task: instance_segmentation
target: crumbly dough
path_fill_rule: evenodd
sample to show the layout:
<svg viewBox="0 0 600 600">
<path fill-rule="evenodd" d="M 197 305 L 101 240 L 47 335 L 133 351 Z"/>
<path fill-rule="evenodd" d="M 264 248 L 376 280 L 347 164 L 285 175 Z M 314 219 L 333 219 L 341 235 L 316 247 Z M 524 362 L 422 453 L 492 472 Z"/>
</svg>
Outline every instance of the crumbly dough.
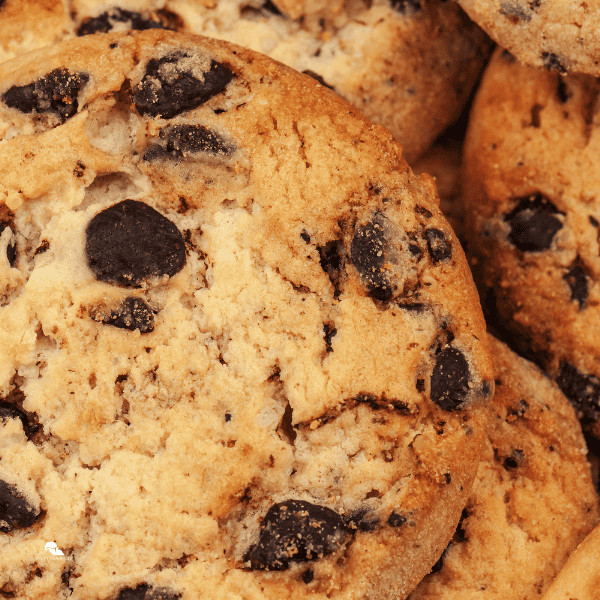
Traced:
<svg viewBox="0 0 600 600">
<path fill-rule="evenodd" d="M 135 28 L 162 27 L 226 40 L 265 54 L 298 70 L 310 74 L 323 84 L 332 88 L 374 122 L 388 127 L 403 146 L 405 159 L 411 165 L 459 114 L 470 94 L 490 51 L 492 41 L 465 14 L 456 3 L 439 0 L 384 0 L 335 2 L 316 0 L 271 3 L 257 0 L 123 0 L 119 2 L 102 0 L 70 0 L 64 14 L 67 19 L 62 25 L 70 36 Z M 0 24 L 6 11 L 21 11 L 21 19 L 12 29 L 7 27 L 4 45 L 14 47 L 9 31 L 20 38 L 29 27 L 34 9 L 21 7 L 21 0 L 5 0 L 6 4 L 0 10 Z M 45 45 L 36 39 L 30 48 Z M 55 4 L 62 6 L 62 1 L 53 0 Z"/>
<path fill-rule="evenodd" d="M 563 76 L 522 66 L 507 52 L 498 50 L 487 68 L 473 106 L 464 151 L 463 201 L 466 209 L 467 235 L 476 278 L 481 284 L 483 301 L 493 323 L 522 352 L 544 368 L 574 404 L 585 428 L 600 437 L 600 255 L 600 180 L 598 166 L 600 143 L 598 116 L 599 80 L 588 76 Z"/>
<path fill-rule="evenodd" d="M 586 457 L 586 445 L 575 412 L 557 386 L 532 364 L 510 351 L 502 342 L 490 338 L 495 365 L 496 388 L 482 456 L 473 490 L 464 510 L 455 535 L 432 574 L 428 575 L 410 596 L 408 600 L 531 600 L 541 598 L 569 556 L 599 521 L 598 501 Z M 592 596 L 572 594 L 573 598 L 591 600 Z"/>
<path fill-rule="evenodd" d="M 600 1 L 581 2 L 574 0 L 457 0 L 473 20 L 480 26 L 501 46 L 509 51 L 524 64 L 564 74 L 569 73 L 583 73 L 595 76 L 600 76 L 600 40 L 597 33 L 600 28 Z"/>
<path fill-rule="evenodd" d="M 144 600 L 404 599 L 442 553 L 456 526 L 476 472 L 493 381 L 493 368 L 476 291 L 461 247 L 440 210 L 432 178 L 411 173 L 389 131 L 370 123 L 326 87 L 263 56 L 227 43 L 155 29 L 150 31 L 84 36 L 0 65 L 0 220 L 2 227 L 0 250 L 0 448 L 0 591 L 21 599 Z M 52 541 L 63 555 L 44 549 Z"/>
</svg>

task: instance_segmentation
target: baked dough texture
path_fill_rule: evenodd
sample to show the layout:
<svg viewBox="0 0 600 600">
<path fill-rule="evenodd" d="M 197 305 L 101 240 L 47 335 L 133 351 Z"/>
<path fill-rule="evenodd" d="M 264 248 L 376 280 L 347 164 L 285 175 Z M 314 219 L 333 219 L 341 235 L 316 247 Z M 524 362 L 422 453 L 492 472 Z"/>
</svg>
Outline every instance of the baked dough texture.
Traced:
<svg viewBox="0 0 600 600">
<path fill-rule="evenodd" d="M 401 148 L 383 127 L 371 124 L 327 87 L 272 60 L 228 43 L 155 29 L 142 32 L 84 36 L 0 65 L 1 240 L 0 245 L 0 429 L 0 591 L 21 599 L 123 600 L 208 599 L 239 600 L 405 598 L 440 556 L 454 532 L 475 476 L 494 379 L 481 309 L 464 254 L 442 214 L 431 177 L 414 175 L 402 158 Z M 63 555 L 45 550 L 52 541 Z"/>
<path fill-rule="evenodd" d="M 542 598 L 567 559 L 599 521 L 598 501 L 586 456 L 586 445 L 574 409 L 555 384 L 531 363 L 513 353 L 500 341 L 490 338 L 495 365 L 496 389 L 481 460 L 472 493 L 462 513 L 460 523 L 452 540 L 433 570 L 410 596 L 410 600 L 436 599 L 441 600 L 530 600 Z M 576 551 L 586 557 L 590 566 L 599 551 Z M 594 574 L 582 578 L 590 589 Z M 589 600 L 593 597 L 572 593 L 572 598 Z"/>
</svg>

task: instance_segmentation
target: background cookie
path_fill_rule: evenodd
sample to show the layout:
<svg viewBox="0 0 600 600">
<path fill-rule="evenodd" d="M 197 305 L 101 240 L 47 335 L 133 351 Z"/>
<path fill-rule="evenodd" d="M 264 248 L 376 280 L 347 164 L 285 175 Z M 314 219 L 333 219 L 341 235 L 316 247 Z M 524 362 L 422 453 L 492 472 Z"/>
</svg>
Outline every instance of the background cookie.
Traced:
<svg viewBox="0 0 600 600">
<path fill-rule="evenodd" d="M 320 1 L 275 3 L 258 0 L 222 0 L 207 2 L 192 0 L 123 0 L 119 3 L 100 0 L 70 0 L 64 37 L 130 29 L 163 28 L 204 35 L 233 42 L 265 54 L 315 78 L 324 85 L 332 88 L 374 122 L 387 126 L 403 145 L 406 160 L 411 164 L 459 114 L 472 89 L 491 48 L 491 41 L 465 14 L 456 3 L 439 0 L 416 1 L 378 0 L 371 2 L 324 3 Z M 12 11 L 19 10 L 21 15 L 14 27 L 17 36 L 39 24 L 36 11 L 23 7 L 15 0 L 8 0 L 0 10 L 0 28 L 4 28 L 3 22 L 12 18 Z M 62 1 L 54 0 L 53 10 L 64 13 Z M 27 49 L 45 45 L 37 39 Z"/>
<path fill-rule="evenodd" d="M 1 473 L 3 499 L 0 588 L 21 598 L 123 599 L 128 598 L 342 599 L 405 597 L 440 555 L 454 531 L 475 473 L 493 378 L 482 316 L 462 249 L 440 211 L 432 179 L 411 173 L 390 133 L 359 116 L 351 106 L 312 79 L 257 54 L 217 41 L 152 29 L 145 32 L 81 37 L 0 66 L 2 220 L 0 336 L 0 381 L 3 411 Z M 50 556 L 44 545 L 52 539 L 65 557 Z"/>
<path fill-rule="evenodd" d="M 598 597 L 598 591 L 600 584 L 600 525 L 591 532 L 577 549 L 573 553 L 545 595 L 543 600 L 568 600 L 575 597 L 581 600 L 593 600 Z"/>
<path fill-rule="evenodd" d="M 584 73 L 596 76 L 600 75 L 600 43 L 597 33 L 600 26 L 600 16 L 599 5 L 595 0 L 589 3 L 548 1 L 498 0 L 457 0 L 473 20 L 479 25 L 500 45 L 508 50 L 524 64 L 564 74 L 569 73 Z"/>
<path fill-rule="evenodd" d="M 498 49 L 486 71 L 474 102 L 464 150 L 463 200 L 465 204 L 469 250 L 474 253 L 473 266 L 482 284 L 485 304 L 495 325 L 504 328 L 521 351 L 547 370 L 576 408 L 585 428 L 598 437 L 600 412 L 600 289 L 597 283 L 600 276 L 598 151 L 597 102 L 599 88 L 598 79 L 585 76 L 562 76 L 521 66 L 507 53 Z"/>
<path fill-rule="evenodd" d="M 598 522 L 598 500 L 592 483 L 583 436 L 574 411 L 560 390 L 533 365 L 510 351 L 503 343 L 491 338 L 491 346 L 495 361 L 496 389 L 482 457 L 474 487 L 452 541 L 431 575 L 427 576 L 410 596 L 410 600 L 433 598 L 441 600 L 479 598 L 526 600 L 541 597 L 571 553 Z"/>
</svg>

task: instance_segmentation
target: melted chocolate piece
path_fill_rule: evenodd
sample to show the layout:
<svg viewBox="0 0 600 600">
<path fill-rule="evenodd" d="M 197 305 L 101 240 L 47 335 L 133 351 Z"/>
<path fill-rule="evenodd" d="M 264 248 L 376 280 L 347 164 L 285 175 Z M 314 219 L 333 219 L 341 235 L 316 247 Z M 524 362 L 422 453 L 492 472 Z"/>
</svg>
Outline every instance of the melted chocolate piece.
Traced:
<svg viewBox="0 0 600 600">
<path fill-rule="evenodd" d="M 391 0 L 390 2 L 392 9 L 396 10 L 402 14 L 406 14 L 410 12 L 416 12 L 422 9 L 421 1 L 417 0 Z"/>
<path fill-rule="evenodd" d="M 564 394 L 571 402 L 577 411 L 579 416 L 585 421 L 594 422 L 600 418 L 600 379 L 594 375 L 585 375 L 579 372 L 577 368 L 566 361 L 560 360 L 559 374 L 557 375 L 556 382 Z"/>
<path fill-rule="evenodd" d="M 425 236 L 427 243 L 427 249 L 434 265 L 435 264 L 452 257 L 452 249 L 450 241 L 446 240 L 444 233 L 440 230 L 435 228 L 430 228 L 425 231 Z"/>
<path fill-rule="evenodd" d="M 447 347 L 438 354 L 431 378 L 431 398 L 442 410 L 451 411 L 461 409 L 464 401 L 469 391 L 468 385 L 470 373 L 468 363 L 462 352 L 452 347 Z"/>
<path fill-rule="evenodd" d="M 40 514 L 40 511 L 35 507 L 31 505 L 15 486 L 9 484 L 0 479 L 0 532 L 7 533 L 15 529 L 22 529 L 32 526 Z"/>
<path fill-rule="evenodd" d="M 8 244 L 6 249 L 6 253 L 9 264 L 11 267 L 15 267 L 17 256 L 16 241 L 13 235 L 13 239 Z M 3 225 L 0 221 L 0 236 L 3 234 L 5 229 L 13 230 L 7 225 Z"/>
<path fill-rule="evenodd" d="M 582 266 L 576 261 L 571 267 L 570 269 L 563 277 L 569 286 L 571 291 L 571 300 L 577 302 L 581 311 L 584 308 L 586 304 L 588 296 L 588 282 L 586 274 Z"/>
<path fill-rule="evenodd" d="M 249 549 L 244 558 L 245 561 L 249 561 L 252 569 L 259 570 L 286 570 L 291 562 L 302 562 L 316 560 L 337 550 L 346 540 L 349 534 L 342 518 L 331 509 L 300 500 L 289 500 L 273 505 L 268 511 L 262 523 L 258 542 Z"/>
<path fill-rule="evenodd" d="M 369 532 L 373 531 L 379 527 L 379 521 L 378 517 L 374 516 L 368 508 L 363 508 L 357 510 L 346 516 L 344 520 L 347 528 L 352 531 L 358 530 L 364 532 Z"/>
<path fill-rule="evenodd" d="M 159 137 L 163 144 L 153 144 L 145 152 L 143 158 L 147 161 L 165 157 L 177 159 L 191 154 L 202 153 L 229 156 L 235 149 L 219 135 L 200 125 L 179 124 L 163 128 L 160 132 Z"/>
<path fill-rule="evenodd" d="M 567 69 L 560 59 L 558 55 L 554 53 L 550 52 L 542 52 L 541 56 L 543 63 L 544 68 L 550 71 L 556 71 L 563 75 L 568 73 Z"/>
<path fill-rule="evenodd" d="M 274 3 L 270 0 L 265 0 L 265 1 L 262 6 L 263 9 L 269 12 L 278 16 L 284 16 L 283 14 Z"/>
<path fill-rule="evenodd" d="M 503 462 L 503 467 L 507 470 L 515 469 L 519 467 L 522 463 L 524 459 L 524 454 L 523 450 L 519 449 L 514 449 L 510 456 L 506 458 Z"/>
<path fill-rule="evenodd" d="M 549 249 L 555 234 L 564 226 L 556 215 L 561 214 L 553 203 L 542 194 L 538 193 L 528 197 L 518 198 L 518 203 L 514 209 L 503 218 L 510 224 L 511 232 L 507 239 L 516 246 L 519 250 L 533 252 L 537 252 Z"/>
<path fill-rule="evenodd" d="M 106 11 L 99 16 L 87 19 L 81 24 L 77 31 L 77 36 L 83 36 L 96 33 L 106 33 L 112 30 L 118 24 L 125 24 L 126 28 L 134 30 L 162 29 L 169 28 L 160 21 L 156 21 L 151 18 L 144 17 L 141 13 L 126 10 L 116 7 Z"/>
<path fill-rule="evenodd" d="M 175 224 L 154 209 L 140 201 L 125 200 L 102 211 L 92 218 L 86 229 L 86 254 L 89 266 L 99 280 L 124 287 L 139 287 L 150 278 L 165 276 L 173 276 L 183 268 L 186 259 L 184 239 Z"/>
<path fill-rule="evenodd" d="M 132 331 L 139 329 L 141 333 L 148 333 L 154 331 L 154 316 L 152 311 L 148 305 L 140 298 L 132 297 L 127 297 L 117 310 L 112 311 L 101 319 L 103 323 Z"/>
<path fill-rule="evenodd" d="M 331 352 L 333 351 L 331 343 L 333 337 L 337 334 L 337 330 L 333 323 L 324 323 L 323 327 L 324 331 L 324 337 L 326 345 L 326 352 Z"/>
<path fill-rule="evenodd" d="M 25 113 L 55 113 L 63 123 L 78 112 L 78 94 L 85 86 L 89 79 L 89 75 L 85 73 L 70 73 L 66 68 L 57 68 L 49 73 L 44 77 L 24 86 L 13 86 L 3 94 L 2 98 L 6 105 Z"/>
<path fill-rule="evenodd" d="M 40 429 L 40 425 L 32 421 L 36 420 L 34 415 L 30 421 L 30 415 L 19 408 L 14 404 L 0 400 L 0 420 L 13 419 L 17 419 L 21 420 L 24 431 L 28 439 L 31 439 Z"/>
<path fill-rule="evenodd" d="M 384 265 L 387 260 L 387 240 L 384 227 L 386 218 L 380 213 L 375 213 L 372 220 L 365 225 L 357 228 L 351 243 L 351 260 L 359 273 L 362 281 L 371 296 L 381 301 L 389 300 L 393 293 L 393 287 Z"/>
<path fill-rule="evenodd" d="M 390 515 L 387 522 L 392 527 L 400 527 L 405 524 L 407 519 L 403 516 L 400 514 L 393 511 Z"/>
<path fill-rule="evenodd" d="M 320 257 L 320 265 L 327 274 L 334 288 L 334 297 L 337 298 L 341 292 L 341 285 L 342 273 L 344 265 L 343 248 L 343 243 L 339 240 L 333 240 L 328 242 L 323 246 L 317 247 Z"/>
<path fill-rule="evenodd" d="M 211 60 L 210 69 L 204 73 L 203 80 L 197 79 L 185 66 L 179 67 L 178 63 L 189 56 L 183 54 L 172 54 L 159 59 L 151 59 L 147 64 L 145 76 L 135 89 L 133 99 L 136 107 L 140 114 L 169 119 L 182 113 L 196 108 L 223 91 L 234 77 L 234 73 L 217 61 Z"/>
<path fill-rule="evenodd" d="M 303 583 L 308 584 L 312 582 L 314 578 L 314 571 L 310 569 L 307 569 L 307 570 L 303 572 L 302 577 Z"/>
</svg>

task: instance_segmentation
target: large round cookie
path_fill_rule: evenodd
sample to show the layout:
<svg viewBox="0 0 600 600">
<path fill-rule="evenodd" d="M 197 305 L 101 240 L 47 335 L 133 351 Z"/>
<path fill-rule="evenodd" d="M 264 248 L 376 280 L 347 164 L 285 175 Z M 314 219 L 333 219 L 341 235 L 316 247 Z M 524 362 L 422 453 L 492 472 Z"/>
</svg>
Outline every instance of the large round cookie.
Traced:
<svg viewBox="0 0 600 600">
<path fill-rule="evenodd" d="M 484 290 L 487 306 L 497 325 L 514 333 L 514 342 L 529 356 L 543 366 L 575 405 L 585 427 L 600 437 L 600 288 L 597 282 L 600 277 L 600 179 L 598 175 L 600 140 L 597 116 L 599 80 L 586 76 L 563 76 L 520 66 L 508 53 L 498 50 L 486 71 L 473 106 L 464 152 L 463 200 L 468 214 L 466 231 L 470 249 L 475 255 L 473 263 Z"/>
<path fill-rule="evenodd" d="M 600 40 L 598 33 L 600 26 L 600 3 L 596 0 L 581 2 L 569 0 L 457 0 L 473 20 L 480 26 L 500 45 L 508 50 L 524 64 L 564 74 L 569 73 L 583 73 L 596 76 L 600 75 Z"/>
<path fill-rule="evenodd" d="M 586 457 L 586 445 L 575 412 L 559 389 L 532 364 L 510 351 L 503 343 L 490 338 L 495 365 L 496 389 L 481 460 L 474 486 L 453 539 L 434 569 L 409 596 L 410 600 L 496 600 L 531 600 L 541 598 L 569 556 L 599 521 L 598 501 Z"/>
<path fill-rule="evenodd" d="M 405 159 L 411 164 L 458 115 L 470 94 L 491 48 L 491 40 L 471 21 L 457 4 L 440 0 L 376 0 L 369 2 L 324 2 L 317 0 L 272 3 L 261 0 L 217 0 L 209 2 L 194 0 L 124 0 L 110 2 L 95 0 L 72 0 L 68 26 L 69 36 L 128 29 L 167 28 L 226 40 L 268 55 L 296 69 L 310 74 L 325 85 L 331 87 L 373 121 L 388 127 L 403 146 Z M 9 10 L 20 10 L 21 18 L 15 33 L 20 36 L 38 22 L 35 9 L 22 10 L 19 0 L 6 0 L 6 6 L 0 8 L 0 29 Z M 62 4 L 61 0 L 28 0 L 38 2 Z"/>
<path fill-rule="evenodd" d="M 155 30 L 140 33 L 88 36 L 33 53 L 0 67 L 0 176 L 2 199 L 0 346 L 0 388 L 2 396 L 0 590 L 19 598 L 126 599 L 315 599 L 404 598 L 438 558 L 454 531 L 476 470 L 493 376 L 482 316 L 463 251 L 439 209 L 432 179 L 411 173 L 390 133 L 358 116 L 352 107 L 315 81 L 262 56 L 222 42 Z M 64 555 L 44 549 L 51 541 Z"/>
</svg>

